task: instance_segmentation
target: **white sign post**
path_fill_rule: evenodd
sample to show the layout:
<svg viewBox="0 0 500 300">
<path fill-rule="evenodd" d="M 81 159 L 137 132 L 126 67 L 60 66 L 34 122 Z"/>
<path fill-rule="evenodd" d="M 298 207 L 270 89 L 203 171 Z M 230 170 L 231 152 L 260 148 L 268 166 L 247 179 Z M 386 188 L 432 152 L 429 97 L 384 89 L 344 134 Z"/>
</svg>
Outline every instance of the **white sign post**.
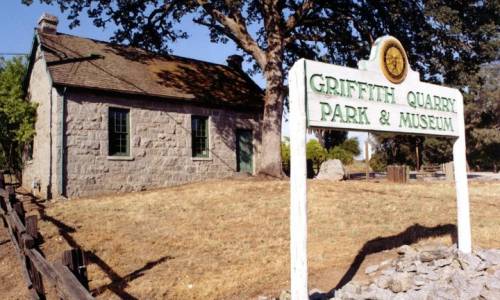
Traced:
<svg viewBox="0 0 500 300">
<path fill-rule="evenodd" d="M 307 268 L 307 220 L 306 167 L 306 128 L 329 128 L 368 131 L 456 137 L 453 150 L 457 199 L 457 205 L 459 250 L 467 253 L 471 252 L 471 236 L 466 165 L 463 99 L 459 90 L 432 84 L 421 82 L 419 74 L 411 69 L 401 44 L 394 37 L 387 36 L 377 39 L 372 48 L 369 61 L 360 61 L 357 69 L 339 66 L 301 59 L 294 64 L 289 73 L 290 133 L 291 161 L 290 175 L 291 201 L 290 206 L 291 272 L 291 299 L 308 299 Z"/>
</svg>

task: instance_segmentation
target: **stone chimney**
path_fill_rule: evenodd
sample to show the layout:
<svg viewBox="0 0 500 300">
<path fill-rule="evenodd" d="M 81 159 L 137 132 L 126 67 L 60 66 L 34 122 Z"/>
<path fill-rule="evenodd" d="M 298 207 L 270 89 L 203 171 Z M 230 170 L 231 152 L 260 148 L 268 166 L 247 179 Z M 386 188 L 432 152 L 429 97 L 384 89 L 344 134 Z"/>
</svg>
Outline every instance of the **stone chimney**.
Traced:
<svg viewBox="0 0 500 300">
<path fill-rule="evenodd" d="M 51 34 L 55 34 L 57 31 L 58 19 L 56 16 L 46 13 L 44 13 L 40 18 L 38 22 L 38 30 L 41 32 Z"/>
<path fill-rule="evenodd" d="M 239 55 L 230 55 L 226 60 L 228 66 L 236 70 L 242 71 L 242 67 L 243 57 Z"/>
</svg>

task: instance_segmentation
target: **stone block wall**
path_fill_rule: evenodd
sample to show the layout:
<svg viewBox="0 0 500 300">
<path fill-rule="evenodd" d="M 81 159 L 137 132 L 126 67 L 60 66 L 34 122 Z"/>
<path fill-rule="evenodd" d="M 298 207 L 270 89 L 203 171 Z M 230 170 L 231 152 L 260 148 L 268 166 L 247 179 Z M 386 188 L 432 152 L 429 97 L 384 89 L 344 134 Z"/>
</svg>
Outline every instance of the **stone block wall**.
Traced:
<svg viewBox="0 0 500 300">
<path fill-rule="evenodd" d="M 236 148 L 235 131 L 239 128 L 252 130 L 254 147 L 254 165 L 259 159 L 261 135 L 259 123 L 260 114 L 253 112 L 245 112 L 215 108 L 205 108 L 195 105 L 163 99 L 150 99 L 139 96 L 133 97 L 123 97 L 79 90 L 69 90 L 66 96 L 66 116 L 65 167 L 64 174 L 67 197 L 76 197 L 110 193 L 135 191 L 152 188 L 169 186 L 215 178 L 221 178 L 236 175 Z M 130 158 L 108 157 L 108 107 L 130 108 Z M 191 141 L 191 115 L 207 116 L 209 120 L 209 143 L 210 153 L 209 158 L 192 158 Z"/>
<path fill-rule="evenodd" d="M 46 199 L 51 194 L 57 193 L 57 184 L 54 183 L 57 179 L 55 159 L 57 161 L 57 132 L 59 123 L 58 114 L 60 110 L 60 96 L 57 90 L 52 87 L 49 74 L 41 51 L 38 48 L 30 79 L 29 88 L 27 92 L 27 99 L 32 102 L 37 103 L 37 117 L 35 125 L 36 134 L 34 138 L 33 147 L 33 158 L 30 160 L 26 159 L 24 162 L 22 186 L 35 195 Z"/>
</svg>

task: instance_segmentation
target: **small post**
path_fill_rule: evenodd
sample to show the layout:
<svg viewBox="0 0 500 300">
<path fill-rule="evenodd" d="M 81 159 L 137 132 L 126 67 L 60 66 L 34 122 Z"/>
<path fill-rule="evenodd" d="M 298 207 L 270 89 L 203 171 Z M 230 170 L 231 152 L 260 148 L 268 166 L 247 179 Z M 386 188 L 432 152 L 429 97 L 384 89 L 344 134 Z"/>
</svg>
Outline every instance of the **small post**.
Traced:
<svg viewBox="0 0 500 300">
<path fill-rule="evenodd" d="M 369 163 L 368 142 L 368 138 L 365 142 L 365 159 L 366 175 L 366 180 L 369 180 Z M 369 135 L 368 133 L 368 137 L 369 139 Z"/>
<path fill-rule="evenodd" d="M 0 189 L 5 189 L 5 185 L 4 172 L 3 170 L 0 170 Z"/>
<path fill-rule="evenodd" d="M 37 222 L 38 220 L 36 215 L 31 215 L 27 217 L 26 217 L 25 221 L 26 231 L 34 240 L 37 240 L 39 236 L 38 233 L 38 226 Z"/>
<path fill-rule="evenodd" d="M 82 285 L 88 290 L 89 288 L 87 274 L 86 263 L 86 259 L 83 251 L 77 247 L 73 249 L 64 251 L 62 257 L 62 264 L 68 268 L 75 276 Z"/>
<path fill-rule="evenodd" d="M 420 162 L 419 149 L 418 144 L 417 142 L 416 149 L 416 171 L 418 172 L 420 169 Z"/>
<path fill-rule="evenodd" d="M 6 215 L 7 213 L 7 208 L 5 200 L 3 196 L 1 194 L 0 197 L 0 207 L 3 211 Z M 2 214 L 0 217 L 2 220 L 2 221 L 4 228 L 7 228 L 8 226 L 7 222 L 4 215 Z"/>
<path fill-rule="evenodd" d="M 22 203 L 20 202 L 15 202 L 13 205 L 13 209 L 17 214 L 19 217 L 24 226 L 26 224 L 25 219 L 25 211 Z"/>
<path fill-rule="evenodd" d="M 34 289 L 39 299 L 43 300 L 46 299 L 44 289 L 43 283 L 42 276 L 36 269 L 28 256 L 25 256 L 25 260 L 26 268 Z"/>
<path fill-rule="evenodd" d="M 7 200 L 5 199 L 4 198 L 0 193 L 0 207 L 6 214 L 7 212 L 7 206 L 5 201 Z"/>
<path fill-rule="evenodd" d="M 14 188 L 11 184 L 4 189 L 7 191 L 8 195 L 8 200 L 11 205 L 12 206 L 16 201 L 16 197 Z"/>
</svg>

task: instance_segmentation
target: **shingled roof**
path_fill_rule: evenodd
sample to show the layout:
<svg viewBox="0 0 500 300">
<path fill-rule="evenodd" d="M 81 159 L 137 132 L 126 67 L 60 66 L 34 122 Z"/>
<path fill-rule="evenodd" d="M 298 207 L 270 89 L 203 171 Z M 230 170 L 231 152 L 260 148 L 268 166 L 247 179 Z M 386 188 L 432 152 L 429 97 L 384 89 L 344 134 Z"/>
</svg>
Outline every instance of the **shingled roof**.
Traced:
<svg viewBox="0 0 500 300">
<path fill-rule="evenodd" d="M 171 55 L 162 55 L 151 53 L 139 48 L 122 46 L 96 40 L 58 33 L 50 34 L 37 31 L 38 37 L 54 85 L 75 87 L 115 92 L 129 94 L 136 94 L 162 98 L 166 100 L 173 99 L 203 104 L 251 108 L 257 109 L 263 107 L 263 92 L 245 73 L 232 67 Z"/>
</svg>

